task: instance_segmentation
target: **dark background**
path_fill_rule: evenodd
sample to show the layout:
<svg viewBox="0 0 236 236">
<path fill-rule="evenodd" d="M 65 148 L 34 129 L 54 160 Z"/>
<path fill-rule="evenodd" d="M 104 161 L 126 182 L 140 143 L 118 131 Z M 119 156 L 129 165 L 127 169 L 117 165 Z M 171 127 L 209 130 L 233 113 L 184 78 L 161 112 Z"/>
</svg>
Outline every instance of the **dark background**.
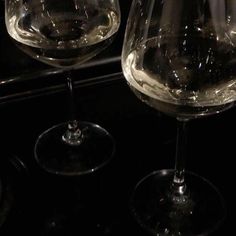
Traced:
<svg viewBox="0 0 236 236">
<path fill-rule="evenodd" d="M 174 160 L 176 120 L 166 116 L 148 107 L 135 97 L 128 87 L 121 72 L 120 59 L 125 23 L 131 1 L 120 1 L 122 10 L 122 23 L 120 31 L 111 47 L 90 62 L 73 72 L 76 86 L 76 101 L 78 105 L 78 114 L 79 119 L 97 123 L 107 129 L 113 136 L 116 142 L 116 152 L 112 161 L 104 168 L 96 173 L 78 178 L 66 178 L 49 175 L 42 171 L 34 161 L 33 150 L 34 144 L 39 134 L 54 124 L 67 120 L 67 103 L 63 71 L 57 70 L 33 60 L 18 50 L 10 40 L 5 30 L 2 5 L 0 16 L 0 132 L 0 165 L 2 184 L 4 192 L 0 201 L 0 212 L 6 212 L 6 218 L 0 230 L 0 234 L 4 236 L 17 234 L 24 235 L 86 235 L 94 234 L 99 235 L 145 235 L 133 219 L 129 211 L 129 196 L 136 183 L 144 176 L 154 170 L 174 168 Z M 233 219 L 235 204 L 235 170 L 234 165 L 235 151 L 236 113 L 234 107 L 228 111 L 213 116 L 195 120 L 189 122 L 189 135 L 187 169 L 207 178 L 218 187 L 226 202 L 228 213 L 226 220 L 220 229 L 212 235 L 228 235 L 233 229 Z M 9 208 L 4 200 L 10 194 L 12 203 Z"/>
</svg>

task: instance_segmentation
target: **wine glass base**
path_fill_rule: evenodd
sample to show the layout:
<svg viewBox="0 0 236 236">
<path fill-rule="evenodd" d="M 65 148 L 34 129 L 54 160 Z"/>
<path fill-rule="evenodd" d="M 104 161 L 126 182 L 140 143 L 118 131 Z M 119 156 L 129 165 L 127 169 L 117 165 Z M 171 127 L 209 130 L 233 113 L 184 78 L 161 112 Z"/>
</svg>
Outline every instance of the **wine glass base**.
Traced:
<svg viewBox="0 0 236 236">
<path fill-rule="evenodd" d="M 186 173 L 186 183 L 189 194 L 189 199 L 186 203 L 174 204 L 170 196 L 170 188 L 174 175 L 174 170 L 161 170 L 152 173 L 141 180 L 137 185 L 131 197 L 131 211 L 137 221 L 144 230 L 155 236 L 175 236 L 179 235 L 184 236 L 204 236 L 216 230 L 222 223 L 226 215 L 226 209 L 222 198 L 218 190 L 207 180 L 193 173 L 189 172 Z"/>
<path fill-rule="evenodd" d="M 46 131 L 40 135 L 36 142 L 34 152 L 36 160 L 41 167 L 46 171 L 50 173 L 55 174 L 69 176 L 74 176 L 88 174 L 93 172 L 99 169 L 109 162 L 109 161 L 113 156 L 115 149 L 115 145 L 114 141 L 112 137 L 106 130 L 95 124 L 87 122 L 79 122 L 80 128 L 84 133 L 83 141 L 78 145 L 69 145 L 68 143 L 64 142 L 62 138 L 66 131 L 69 123 L 62 123 L 58 125 L 54 126 Z"/>
</svg>

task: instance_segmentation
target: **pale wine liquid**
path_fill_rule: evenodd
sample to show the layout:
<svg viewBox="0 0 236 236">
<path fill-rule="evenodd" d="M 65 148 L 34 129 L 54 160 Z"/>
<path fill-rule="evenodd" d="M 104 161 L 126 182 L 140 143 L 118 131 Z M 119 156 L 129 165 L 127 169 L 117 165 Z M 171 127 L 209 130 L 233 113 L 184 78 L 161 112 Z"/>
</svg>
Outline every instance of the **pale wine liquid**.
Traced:
<svg viewBox="0 0 236 236">
<path fill-rule="evenodd" d="M 236 51 L 233 45 L 217 41 L 213 39 L 205 39 L 200 37 L 189 40 L 182 38 L 167 38 L 164 43 L 157 38 L 152 38 L 141 44 L 124 59 L 122 63 L 125 76 L 129 84 L 136 94 L 145 102 L 159 110 L 174 116 L 179 116 L 194 117 L 218 112 L 231 106 L 232 102 L 236 100 Z"/>
<path fill-rule="evenodd" d="M 49 14 L 40 12 L 37 16 L 37 11 L 31 14 L 25 14 L 22 18 L 12 17 L 8 26 L 8 32 L 17 43 L 17 44 L 24 52 L 37 59 L 51 65 L 58 67 L 71 67 L 74 65 L 82 63 L 93 57 L 109 45 L 118 29 L 119 25 L 119 19 L 116 12 L 106 9 L 97 9 L 90 6 L 88 11 L 89 16 L 77 14 L 74 12 L 70 12 L 62 14 L 57 13 Z"/>
</svg>

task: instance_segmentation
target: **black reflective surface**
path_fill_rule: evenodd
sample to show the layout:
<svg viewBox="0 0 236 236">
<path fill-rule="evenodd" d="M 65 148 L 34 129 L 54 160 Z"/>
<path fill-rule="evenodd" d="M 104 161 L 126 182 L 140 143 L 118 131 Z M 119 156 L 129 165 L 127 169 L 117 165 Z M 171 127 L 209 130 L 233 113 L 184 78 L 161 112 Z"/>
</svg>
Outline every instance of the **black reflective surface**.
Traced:
<svg viewBox="0 0 236 236">
<path fill-rule="evenodd" d="M 34 160 L 33 153 L 34 142 L 41 131 L 55 123 L 65 121 L 67 108 L 64 91 L 6 104 L 2 104 L 0 109 L 1 117 L 0 129 L 1 133 L 1 144 L 7 151 L 14 152 L 25 164 L 28 168 L 28 172 L 23 182 L 23 187 L 19 188 L 22 183 L 19 178 L 15 178 L 20 195 L 11 211 L 10 216 L 2 227 L 1 235 L 12 235 L 20 232 L 25 235 L 78 235 L 82 231 L 85 236 L 94 233 L 101 235 L 114 235 L 127 234 L 145 235 L 134 221 L 129 210 L 129 196 L 136 183 L 144 176 L 150 172 L 159 169 L 168 169 L 173 167 L 175 143 L 175 120 L 159 114 L 140 102 L 130 91 L 122 76 L 116 75 L 102 83 L 86 84 L 77 87 L 79 114 L 80 118 L 100 124 L 110 132 L 116 141 L 117 148 L 114 158 L 107 166 L 96 173 L 78 178 L 62 178 L 44 173 L 37 165 Z M 218 187 L 226 202 L 228 210 L 228 216 L 222 227 L 212 235 L 227 235 L 233 228 L 232 223 L 235 205 L 233 160 L 234 154 L 234 135 L 236 128 L 234 120 L 236 115 L 234 108 L 221 114 L 193 121 L 189 125 L 189 148 L 188 169 L 208 179 Z"/>
<path fill-rule="evenodd" d="M 85 120 L 99 124 L 112 134 L 116 142 L 116 152 L 114 158 L 108 165 L 97 172 L 86 176 L 64 178 L 47 174 L 39 168 L 34 159 L 33 150 L 36 139 L 40 133 L 53 125 L 67 120 L 67 101 L 65 89 L 64 73 L 32 60 L 17 49 L 6 33 L 3 21 L 3 1 L 1 1 L 0 14 L 0 82 L 0 165 L 1 177 L 10 187 L 13 198 L 11 206 L 6 219 L 0 229 L 0 235 L 7 236 L 18 234 L 39 236 L 54 235 L 126 235 L 146 235 L 132 218 L 129 208 L 129 197 L 136 183 L 147 174 L 155 170 L 173 168 L 174 159 L 176 124 L 174 119 L 164 116 L 148 107 L 135 97 L 128 87 L 122 75 L 119 58 L 123 36 L 123 27 L 111 48 L 88 64 L 73 72 L 75 79 L 78 109 L 78 116 L 81 120 Z M 234 135 L 236 131 L 236 109 L 232 108 L 224 113 L 189 122 L 189 136 L 187 168 L 192 171 L 208 179 L 219 188 L 226 202 L 228 211 L 226 220 L 222 226 L 213 236 L 226 235 L 231 235 L 235 209 L 234 176 L 234 158 L 235 144 Z M 125 17 L 131 1 L 120 1 Z M 13 153 L 18 159 L 13 158 L 6 153 Z"/>
</svg>

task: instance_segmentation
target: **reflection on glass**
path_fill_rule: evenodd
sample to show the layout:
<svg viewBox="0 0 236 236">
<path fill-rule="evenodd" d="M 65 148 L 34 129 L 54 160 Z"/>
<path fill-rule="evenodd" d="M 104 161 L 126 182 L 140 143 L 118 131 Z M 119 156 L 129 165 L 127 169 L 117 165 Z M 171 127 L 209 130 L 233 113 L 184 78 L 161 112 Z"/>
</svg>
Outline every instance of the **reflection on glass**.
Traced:
<svg viewBox="0 0 236 236">
<path fill-rule="evenodd" d="M 8 32 L 20 49 L 30 56 L 49 65 L 70 70 L 76 68 L 76 65 L 83 63 L 96 55 L 110 45 L 114 38 L 119 27 L 120 21 L 120 15 L 119 4 L 117 0 L 54 0 L 28 0 L 22 1 L 6 0 L 5 9 L 5 14 L 6 24 Z M 79 175 L 92 172 L 101 167 L 112 157 L 114 150 L 114 145 L 113 140 L 109 133 L 98 125 L 87 122 L 78 121 L 75 115 L 75 109 L 73 87 L 73 81 L 68 74 L 67 83 L 71 100 L 70 104 L 71 110 L 71 117 L 69 121 L 55 126 L 47 130 L 39 136 L 35 146 L 35 156 L 38 163 L 48 172 L 65 175 Z"/>
<path fill-rule="evenodd" d="M 173 0 L 133 0 L 127 26 L 122 55 L 122 64 L 124 75 L 133 92 L 144 102 L 160 111 L 177 118 L 178 128 L 175 170 L 161 170 L 144 177 L 136 186 L 131 202 L 132 211 L 136 219 L 142 227 L 152 234 L 160 236 L 165 235 L 179 235 L 184 236 L 199 235 L 205 235 L 216 229 L 225 217 L 225 207 L 221 196 L 217 189 L 207 180 L 193 173 L 185 171 L 187 121 L 194 118 L 218 113 L 231 107 L 236 99 L 236 60 L 235 9 L 236 5 L 234 1 L 217 0 L 203 0 L 193 1 L 181 0 L 177 1 Z"/>
</svg>

